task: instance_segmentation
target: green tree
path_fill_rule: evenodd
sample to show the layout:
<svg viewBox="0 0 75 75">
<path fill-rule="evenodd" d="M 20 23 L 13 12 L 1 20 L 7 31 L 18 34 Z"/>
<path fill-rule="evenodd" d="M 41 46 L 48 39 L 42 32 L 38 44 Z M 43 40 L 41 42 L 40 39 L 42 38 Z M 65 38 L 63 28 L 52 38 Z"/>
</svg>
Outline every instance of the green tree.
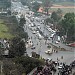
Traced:
<svg viewBox="0 0 75 75">
<path fill-rule="evenodd" d="M 11 44 L 9 52 L 9 56 L 11 57 L 20 56 L 24 55 L 24 53 L 26 50 L 25 44 L 24 41 L 20 40 L 22 39 L 18 37 L 14 37 L 11 42 Z"/>
<path fill-rule="evenodd" d="M 18 64 L 15 64 L 15 61 L 14 63 L 12 59 L 4 59 L 3 62 L 3 75 L 22 75 L 24 72 L 24 67 L 23 69 L 22 65 Z"/>
<path fill-rule="evenodd" d="M 26 41 L 28 39 L 28 35 L 27 32 L 21 32 L 23 33 L 19 33 L 19 35 L 21 38 L 25 38 Z"/>
<path fill-rule="evenodd" d="M 27 1 L 29 0 L 21 0 L 21 2 L 23 5 L 27 5 Z"/>
<path fill-rule="evenodd" d="M 23 17 L 21 17 L 20 20 L 19 25 L 23 27 L 26 22 L 25 18 Z"/>
<path fill-rule="evenodd" d="M 48 23 L 52 23 L 53 25 L 54 20 L 50 18 L 46 18 L 48 19 L 45 19 L 45 24 L 49 25 L 48 24 Z"/>
<path fill-rule="evenodd" d="M 37 12 L 38 11 L 40 6 L 42 5 L 36 1 L 33 3 L 32 4 L 32 8 L 34 12 Z"/>
<path fill-rule="evenodd" d="M 17 64 L 21 64 L 25 69 L 25 73 L 27 74 L 31 71 L 36 67 L 43 65 L 44 65 L 45 62 L 42 60 L 37 59 L 26 56 L 22 56 L 20 57 L 16 57 L 15 60 L 16 65 Z"/>
<path fill-rule="evenodd" d="M 47 11 L 47 16 L 49 14 L 49 10 L 52 5 L 52 0 L 43 0 L 43 6 L 46 13 Z"/>
<path fill-rule="evenodd" d="M 9 10 L 7 11 L 8 15 L 11 15 L 11 11 Z"/>
<path fill-rule="evenodd" d="M 62 14 L 62 10 L 59 8 L 58 7 L 57 14 L 63 15 Z"/>
<path fill-rule="evenodd" d="M 64 30 L 65 33 L 63 33 L 67 36 L 67 40 L 71 40 L 75 38 L 75 14 L 73 13 L 67 13 L 66 15 L 65 13 L 64 19 L 62 21 L 62 26 Z"/>
<path fill-rule="evenodd" d="M 58 13 L 54 11 L 53 13 L 52 11 L 51 19 L 55 20 L 54 21 L 54 22 L 58 22 L 61 18 L 59 14 L 56 14 Z"/>
</svg>

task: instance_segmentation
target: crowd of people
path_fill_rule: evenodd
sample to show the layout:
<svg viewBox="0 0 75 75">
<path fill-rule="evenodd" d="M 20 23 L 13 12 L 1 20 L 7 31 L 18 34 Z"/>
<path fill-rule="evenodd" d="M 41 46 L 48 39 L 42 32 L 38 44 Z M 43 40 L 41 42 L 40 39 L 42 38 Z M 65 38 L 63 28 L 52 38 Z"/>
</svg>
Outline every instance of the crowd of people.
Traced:
<svg viewBox="0 0 75 75">
<path fill-rule="evenodd" d="M 56 64 L 58 64 L 51 60 L 49 61 L 50 60 L 46 60 L 46 62 L 45 66 L 36 67 L 38 68 L 36 69 L 38 70 L 34 71 L 33 75 L 53 75 L 51 74 L 56 72 Z"/>
<path fill-rule="evenodd" d="M 72 74 L 72 69 L 75 68 L 75 59 L 70 65 L 66 65 L 63 63 L 62 67 L 59 71 L 60 75 L 68 75 Z"/>
<path fill-rule="evenodd" d="M 62 67 L 57 69 L 56 70 L 57 66 L 60 66 L 59 63 L 51 60 L 46 60 L 46 62 L 45 66 L 41 66 L 37 67 L 37 69 L 38 70 L 34 71 L 33 75 L 55 75 L 57 70 L 58 70 L 57 74 L 58 72 L 58 75 L 68 75 L 72 74 L 72 69 L 75 68 L 75 60 L 69 65 L 64 64 L 66 63 L 61 63 L 62 65 Z"/>
</svg>

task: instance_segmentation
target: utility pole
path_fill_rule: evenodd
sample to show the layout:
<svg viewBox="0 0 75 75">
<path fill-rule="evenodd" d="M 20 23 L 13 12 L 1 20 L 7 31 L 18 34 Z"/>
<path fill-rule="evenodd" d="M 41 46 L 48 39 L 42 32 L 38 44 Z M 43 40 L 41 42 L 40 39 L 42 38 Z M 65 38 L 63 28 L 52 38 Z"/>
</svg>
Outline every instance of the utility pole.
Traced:
<svg viewBox="0 0 75 75">
<path fill-rule="evenodd" d="M 3 75 L 3 63 L 4 62 L 0 61 L 1 67 L 1 75 Z"/>
</svg>

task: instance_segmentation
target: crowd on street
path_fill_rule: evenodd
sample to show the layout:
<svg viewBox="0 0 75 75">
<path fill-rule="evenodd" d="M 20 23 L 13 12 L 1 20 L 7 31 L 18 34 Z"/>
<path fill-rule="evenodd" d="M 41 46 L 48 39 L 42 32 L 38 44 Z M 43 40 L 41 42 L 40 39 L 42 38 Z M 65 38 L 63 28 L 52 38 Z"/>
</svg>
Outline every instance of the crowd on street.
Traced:
<svg viewBox="0 0 75 75">
<path fill-rule="evenodd" d="M 38 70 L 34 71 L 33 75 L 71 75 L 72 73 L 72 69 L 75 68 L 75 60 L 69 65 L 64 64 L 66 63 L 61 63 L 59 64 L 58 62 L 52 61 L 52 58 L 51 60 L 47 59 L 45 65 L 46 66 L 41 66 L 37 67 L 37 69 Z M 61 65 L 62 65 L 62 66 L 61 67 Z"/>
</svg>

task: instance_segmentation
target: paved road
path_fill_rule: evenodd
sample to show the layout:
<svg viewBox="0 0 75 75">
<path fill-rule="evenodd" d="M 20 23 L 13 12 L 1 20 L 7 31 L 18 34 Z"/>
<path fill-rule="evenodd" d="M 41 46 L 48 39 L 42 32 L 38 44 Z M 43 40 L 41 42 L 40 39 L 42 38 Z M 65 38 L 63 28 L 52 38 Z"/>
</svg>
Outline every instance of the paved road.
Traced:
<svg viewBox="0 0 75 75">
<path fill-rule="evenodd" d="M 59 44 L 55 44 L 55 42 L 57 39 L 57 34 L 55 38 L 54 37 L 54 42 L 52 43 L 52 40 L 49 40 L 49 42 L 56 46 L 59 47 L 60 45 L 61 48 L 65 48 L 67 50 L 72 50 L 70 49 L 75 50 L 75 48 L 74 48 L 67 46 L 64 44 L 60 42 Z M 41 29 L 39 30 L 44 31 L 44 35 L 48 35 L 48 37 L 50 37 L 52 33 L 45 28 L 47 27 L 43 24 L 40 24 L 41 23 L 36 21 L 35 22 L 37 26 L 39 24 L 40 25 Z M 39 17 L 39 19 L 40 19 L 40 18 Z"/>
<path fill-rule="evenodd" d="M 26 30 L 28 33 L 29 37 L 32 37 L 32 40 L 34 44 L 36 47 L 37 48 L 33 50 L 30 48 L 27 49 L 27 53 L 31 56 L 31 52 L 34 51 L 37 53 L 39 53 L 42 57 L 46 59 L 49 58 L 54 59 L 52 60 L 57 60 L 57 56 L 59 58 L 60 62 L 66 62 L 68 64 L 74 60 L 74 51 L 70 52 L 71 51 L 64 51 L 66 52 L 62 51 L 57 52 L 59 53 L 53 53 L 51 56 L 44 53 L 46 52 L 44 51 L 48 50 L 47 45 L 45 45 L 45 40 L 43 39 L 39 41 L 39 40 L 36 35 L 37 34 L 33 34 L 32 31 L 33 30 L 30 30 L 28 26 L 28 21 L 27 24 L 27 30 Z M 61 57 L 62 55 L 64 59 L 62 61 Z M 52 44 L 56 45 L 53 43 L 52 43 Z M 40 46 L 41 43 L 41 48 Z M 48 31 L 47 29 L 46 31 Z M 36 36 L 36 40 L 35 38 Z M 38 42 L 38 46 L 37 44 Z M 58 44 L 57 45 L 58 47 Z"/>
<path fill-rule="evenodd" d="M 60 51 L 57 53 L 53 53 L 51 56 L 44 53 L 46 52 L 44 51 L 48 50 L 47 45 L 45 45 L 45 40 L 44 39 L 40 40 L 37 38 L 36 34 L 32 34 L 32 31 L 30 30 L 28 25 L 29 25 L 28 21 L 26 24 L 27 24 L 27 28 L 26 26 L 27 30 L 25 29 L 28 33 L 29 37 L 32 37 L 32 40 L 34 44 L 36 47 L 35 51 L 34 49 L 35 52 L 40 54 L 43 58 L 52 58 L 54 60 L 58 59 L 57 58 L 57 57 L 62 61 L 68 63 L 69 63 L 74 60 L 74 56 L 75 58 L 74 54 L 75 54 L 74 50 L 75 48 L 69 48 L 71 47 L 66 46 L 60 42 L 59 44 L 52 43 L 52 40 L 49 41 L 49 42 L 58 47 L 60 46 L 62 48 L 66 48 L 64 49 L 71 50 L 72 49 L 72 52 L 66 51 L 68 52 Z M 44 31 L 44 35 L 49 34 L 50 37 L 51 33 L 52 32 L 50 32 L 46 29 L 44 24 L 40 24 L 40 23 L 41 22 L 34 21 L 37 26 L 39 23 L 41 28 L 40 30 Z M 14 2 L 13 4 L 13 8 L 16 8 L 17 11 L 18 9 L 21 10 L 25 10 L 22 8 L 24 8 L 20 2 Z M 32 51 L 34 51 L 30 48 L 28 48 L 27 51 L 30 56 Z M 26 20 L 30 21 L 31 23 L 30 18 L 29 20 L 26 16 Z M 65 59 L 61 60 L 61 56 L 65 57 L 63 58 Z M 35 38 L 36 36 L 36 40 Z M 38 46 L 37 44 L 38 42 Z M 20 8 L 21 9 L 19 9 L 19 8 Z M 41 17 L 40 18 L 41 20 Z"/>
<path fill-rule="evenodd" d="M 58 47 L 60 46 L 62 48 L 66 48 L 64 49 L 71 50 L 72 48 L 72 51 L 58 51 L 58 53 L 54 53 L 51 55 L 45 54 L 45 51 L 48 50 L 47 45 L 47 43 L 45 46 L 45 40 L 44 39 L 40 40 L 37 38 L 36 34 L 32 34 L 32 29 L 31 31 L 28 25 L 30 24 L 27 22 L 24 29 L 26 30 L 24 31 L 27 31 L 30 38 L 32 37 L 32 40 L 36 48 L 37 49 L 32 50 L 31 48 L 27 48 L 27 52 L 29 56 L 31 56 L 31 52 L 34 51 L 39 54 L 44 58 L 47 59 L 47 58 L 51 58 L 53 60 L 57 61 L 57 57 L 59 60 L 59 62 L 67 62 L 65 63 L 70 64 L 75 58 L 75 51 L 74 50 L 75 48 L 73 48 L 66 46 L 60 42 L 59 44 L 52 43 L 52 40 L 49 41 L 49 42 Z M 51 34 L 51 32 L 50 32 L 46 29 L 44 24 L 41 24 L 39 22 L 35 21 L 35 24 L 38 25 L 39 23 L 41 28 L 40 30 L 44 31 L 44 35 L 47 35 L 47 33 L 49 37 Z M 22 10 L 23 10 L 23 6 L 22 8 L 21 3 L 12 3 L 14 4 L 12 9 L 16 8 L 17 12 L 19 10 L 17 9 Z M 25 19 L 30 21 L 30 19 L 27 18 Z M 61 56 L 63 56 L 63 59 L 61 59 Z M 36 36 L 36 40 L 35 38 Z M 38 42 L 38 46 L 37 44 Z M 15 5 L 15 6 L 14 7 L 14 5 Z M 21 8 L 20 9 L 20 7 L 21 7 Z M 41 18 L 41 17 L 40 16 L 40 18 Z"/>
</svg>

